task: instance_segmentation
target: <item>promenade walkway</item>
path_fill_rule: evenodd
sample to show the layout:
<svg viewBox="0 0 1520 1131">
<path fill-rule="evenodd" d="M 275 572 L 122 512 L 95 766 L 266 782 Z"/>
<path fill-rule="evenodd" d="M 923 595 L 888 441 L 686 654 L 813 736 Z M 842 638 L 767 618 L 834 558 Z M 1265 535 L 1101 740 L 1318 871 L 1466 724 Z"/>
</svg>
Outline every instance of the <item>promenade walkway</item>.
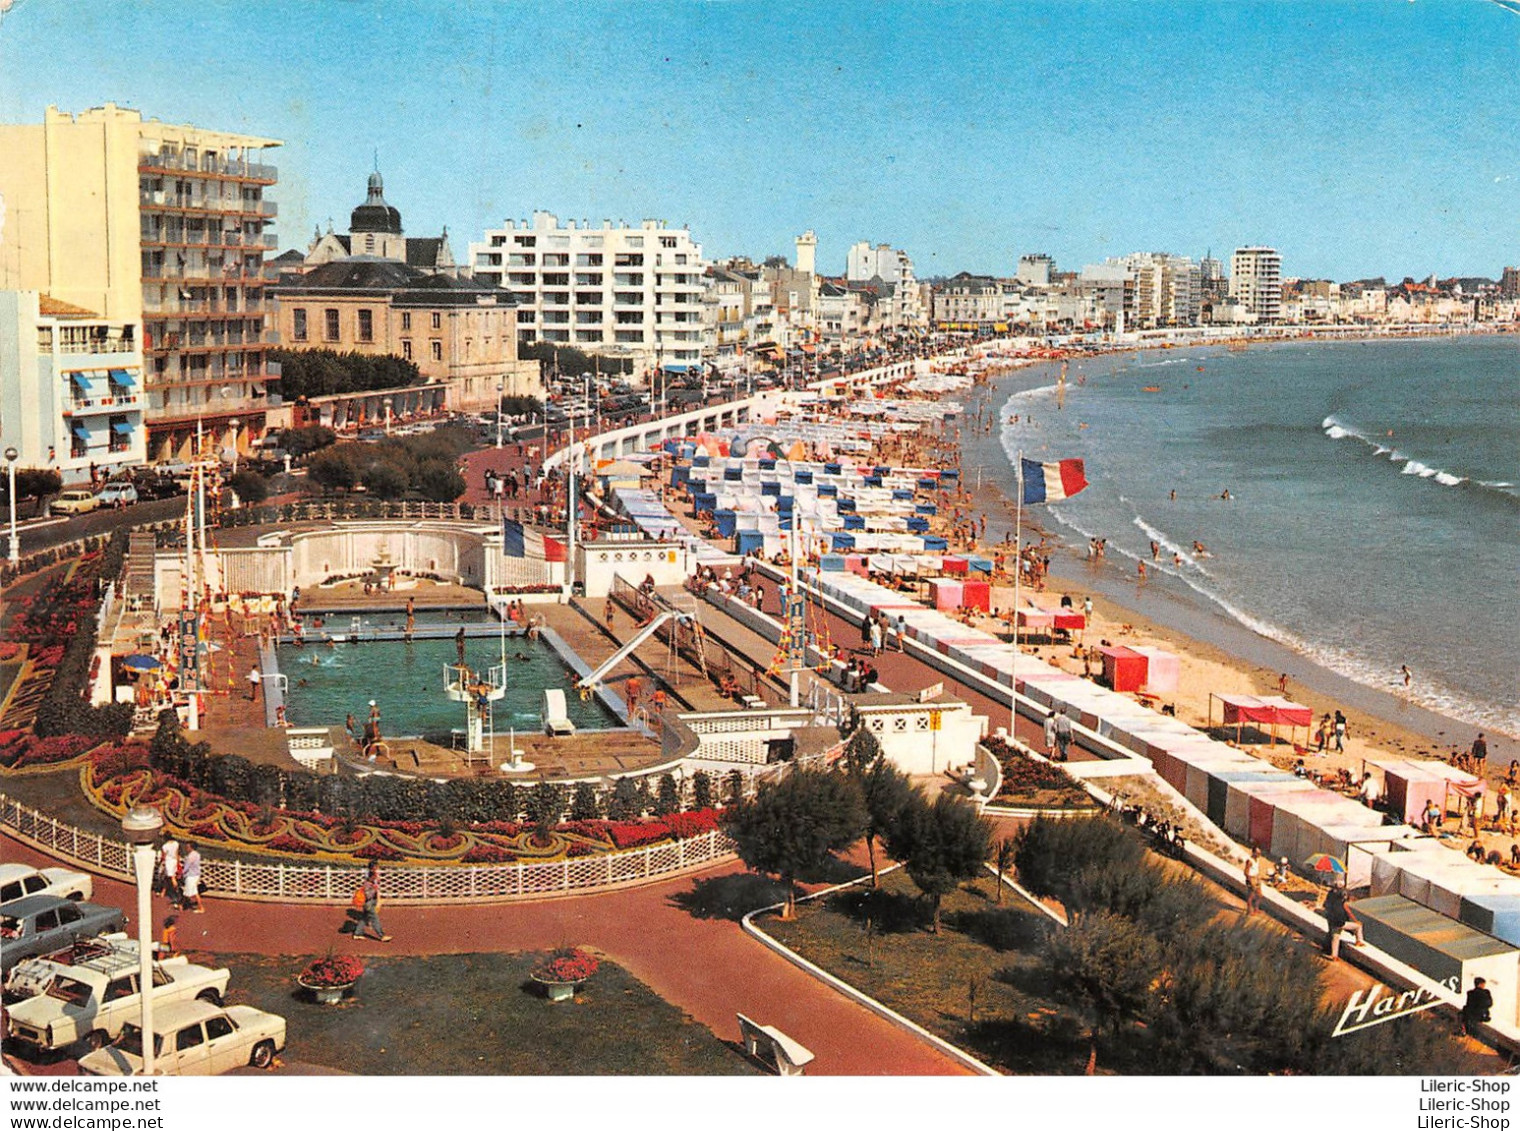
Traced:
<svg viewBox="0 0 1520 1131">
<path fill-rule="evenodd" d="M 744 934 L 734 914 L 705 911 L 693 905 L 716 901 L 714 889 L 746 890 L 742 865 L 730 862 L 701 874 L 630 890 L 529 904 L 382 909 L 383 921 L 395 940 L 387 944 L 340 935 L 341 909 L 206 900 L 206 914 L 180 914 L 180 941 L 188 952 L 314 955 L 331 948 L 363 954 L 414 955 L 545 950 L 566 944 L 588 945 L 602 952 L 723 1039 L 737 1039 L 736 1011 L 776 1026 L 815 1052 L 817 1059 L 807 1069 L 812 1075 L 966 1075 L 962 1065 L 828 988 Z M 96 877 L 95 900 L 111 905 L 135 908 L 135 889 L 119 881 Z M 5 858 L 41 866 L 56 863 L 19 842 L 0 836 Z M 164 900 L 155 898 L 155 926 L 169 910 Z M 290 1055 L 300 1058 L 296 1035 Z"/>
</svg>

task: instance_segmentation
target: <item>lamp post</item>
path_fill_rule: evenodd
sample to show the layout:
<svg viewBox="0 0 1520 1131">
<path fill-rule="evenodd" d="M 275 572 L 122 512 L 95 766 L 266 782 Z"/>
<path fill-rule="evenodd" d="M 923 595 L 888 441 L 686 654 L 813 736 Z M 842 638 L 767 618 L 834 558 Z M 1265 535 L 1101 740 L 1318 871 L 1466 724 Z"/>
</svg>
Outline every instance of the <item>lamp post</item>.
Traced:
<svg viewBox="0 0 1520 1131">
<path fill-rule="evenodd" d="M 498 401 L 496 407 L 496 448 L 500 450 L 503 446 L 503 401 L 505 390 L 505 383 L 498 383 L 496 390 L 498 394 Z"/>
<path fill-rule="evenodd" d="M 17 502 L 16 463 L 19 457 L 19 451 L 13 446 L 8 446 L 4 452 L 7 467 L 9 502 L 9 541 L 8 560 L 13 564 L 20 562 L 17 523 Z"/>
<path fill-rule="evenodd" d="M 240 420 L 235 417 L 228 420 L 232 438 L 231 476 L 236 476 L 238 471 L 238 433 L 240 426 Z"/>
<path fill-rule="evenodd" d="M 151 884 L 154 865 L 154 843 L 164 823 L 161 812 L 153 807 L 139 806 L 132 809 L 122 820 L 122 830 L 131 846 L 137 892 L 138 938 L 140 962 L 139 969 L 142 1045 L 142 1075 L 154 1075 L 154 1065 Z"/>
</svg>

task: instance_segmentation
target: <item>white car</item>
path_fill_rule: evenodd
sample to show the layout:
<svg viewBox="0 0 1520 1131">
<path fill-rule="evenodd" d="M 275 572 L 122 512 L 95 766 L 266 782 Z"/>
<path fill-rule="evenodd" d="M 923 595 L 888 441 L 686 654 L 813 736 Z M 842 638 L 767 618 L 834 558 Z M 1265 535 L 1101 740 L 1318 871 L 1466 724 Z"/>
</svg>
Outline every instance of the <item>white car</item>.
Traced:
<svg viewBox="0 0 1520 1131">
<path fill-rule="evenodd" d="M 267 1069 L 286 1042 L 286 1019 L 242 1004 L 220 1008 L 198 1001 L 176 1003 L 154 1014 L 154 1071 L 167 1075 L 218 1075 L 245 1065 Z M 98 1076 L 136 1076 L 142 1072 L 142 1032 L 137 1024 L 127 1023 L 116 1041 L 83 1057 L 78 1063 L 82 1074 Z"/>
<path fill-rule="evenodd" d="M 10 1040 L 36 1049 L 61 1050 L 82 1039 L 96 1050 L 119 1035 L 125 1024 L 141 1017 L 139 950 L 134 941 L 122 940 L 103 953 L 74 964 L 58 967 L 43 992 L 8 1008 L 7 1035 Z M 230 978 L 230 971 L 192 964 L 185 956 L 176 956 L 153 965 L 153 1000 L 155 1011 L 170 1004 L 195 1000 L 219 1006 Z"/>
<path fill-rule="evenodd" d="M 37 869 L 23 864 L 0 864 L 0 905 L 32 895 L 43 894 L 55 895 L 74 900 L 88 900 L 93 892 L 92 878 L 87 874 L 62 868 Z"/>
<path fill-rule="evenodd" d="M 96 498 L 101 506 L 110 507 L 123 507 L 132 505 L 138 502 L 139 496 L 136 488 L 131 482 L 109 482 L 97 493 Z"/>
<path fill-rule="evenodd" d="M 74 489 L 61 492 L 50 504 L 50 513 L 56 515 L 79 514 L 91 512 L 100 506 L 100 502 L 91 491 L 82 489 Z"/>
<path fill-rule="evenodd" d="M 53 952 L 22 959 L 9 972 L 4 981 L 4 998 L 6 1002 L 22 1001 L 38 995 L 46 990 L 54 975 L 64 968 L 104 954 L 114 948 L 135 944 L 125 932 L 113 932 L 79 940 Z"/>
</svg>

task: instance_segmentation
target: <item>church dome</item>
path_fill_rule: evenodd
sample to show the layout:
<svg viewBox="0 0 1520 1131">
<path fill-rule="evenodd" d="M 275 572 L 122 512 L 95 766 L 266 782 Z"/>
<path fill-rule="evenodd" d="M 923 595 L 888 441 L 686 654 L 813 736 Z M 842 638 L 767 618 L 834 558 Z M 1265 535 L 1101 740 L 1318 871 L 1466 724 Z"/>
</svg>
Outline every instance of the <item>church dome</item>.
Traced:
<svg viewBox="0 0 1520 1131">
<path fill-rule="evenodd" d="M 367 197 L 365 203 L 355 208 L 351 214 L 350 233 L 380 233 L 398 235 L 402 234 L 401 214 L 396 208 L 387 204 L 383 196 L 383 183 L 380 173 L 377 171 L 369 175 Z"/>
</svg>

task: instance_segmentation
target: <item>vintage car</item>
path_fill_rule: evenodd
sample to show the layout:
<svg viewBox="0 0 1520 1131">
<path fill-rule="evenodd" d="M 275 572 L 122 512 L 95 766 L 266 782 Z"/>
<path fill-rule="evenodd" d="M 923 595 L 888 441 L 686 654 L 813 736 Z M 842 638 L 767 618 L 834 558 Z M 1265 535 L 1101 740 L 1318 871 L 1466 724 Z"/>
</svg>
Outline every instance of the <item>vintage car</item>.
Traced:
<svg viewBox="0 0 1520 1131">
<path fill-rule="evenodd" d="M 43 992 L 8 1008 L 7 1038 L 38 1049 L 59 1050 L 84 1039 L 93 1050 L 119 1035 L 125 1024 L 141 1017 L 139 949 L 134 941 L 123 939 L 108 946 L 103 952 L 70 965 L 59 965 Z M 153 964 L 153 1001 L 155 1012 L 168 1004 L 193 1000 L 219 1005 L 230 978 L 230 971 L 192 964 L 185 956 L 176 956 Z"/>
<path fill-rule="evenodd" d="M 39 870 L 23 863 L 0 864 L 0 906 L 31 895 L 54 895 L 77 900 L 89 900 L 93 890 L 92 878 L 87 874 L 60 868 L 44 868 Z"/>
<path fill-rule="evenodd" d="M 51 981 L 54 974 L 64 967 L 77 964 L 108 953 L 111 949 L 126 945 L 136 946 L 126 933 L 114 932 L 76 941 L 58 950 L 23 959 L 12 967 L 3 980 L 4 1000 L 8 1003 L 27 999 L 43 992 Z"/>
<path fill-rule="evenodd" d="M 96 495 L 97 502 L 104 507 L 124 507 L 132 505 L 139 501 L 139 493 L 135 485 L 130 482 L 121 481 L 117 482 L 108 482 Z"/>
<path fill-rule="evenodd" d="M 77 940 L 123 928 L 127 918 L 120 909 L 49 895 L 27 896 L 0 908 L 0 972 L 7 972 L 22 959 L 60 949 Z"/>
<path fill-rule="evenodd" d="M 193 1000 L 168 1006 L 154 1014 L 154 1072 L 169 1075 L 217 1075 L 245 1065 L 267 1069 L 286 1042 L 286 1019 L 242 1004 L 223 1008 Z M 142 1031 L 136 1023 L 127 1023 L 114 1043 L 86 1055 L 78 1062 L 81 1073 L 98 1076 L 130 1076 L 142 1073 Z"/>
<path fill-rule="evenodd" d="M 86 489 L 70 489 L 60 493 L 50 504 L 50 514 L 58 515 L 81 514 L 96 510 L 100 506 L 100 502 L 92 492 Z"/>
</svg>

